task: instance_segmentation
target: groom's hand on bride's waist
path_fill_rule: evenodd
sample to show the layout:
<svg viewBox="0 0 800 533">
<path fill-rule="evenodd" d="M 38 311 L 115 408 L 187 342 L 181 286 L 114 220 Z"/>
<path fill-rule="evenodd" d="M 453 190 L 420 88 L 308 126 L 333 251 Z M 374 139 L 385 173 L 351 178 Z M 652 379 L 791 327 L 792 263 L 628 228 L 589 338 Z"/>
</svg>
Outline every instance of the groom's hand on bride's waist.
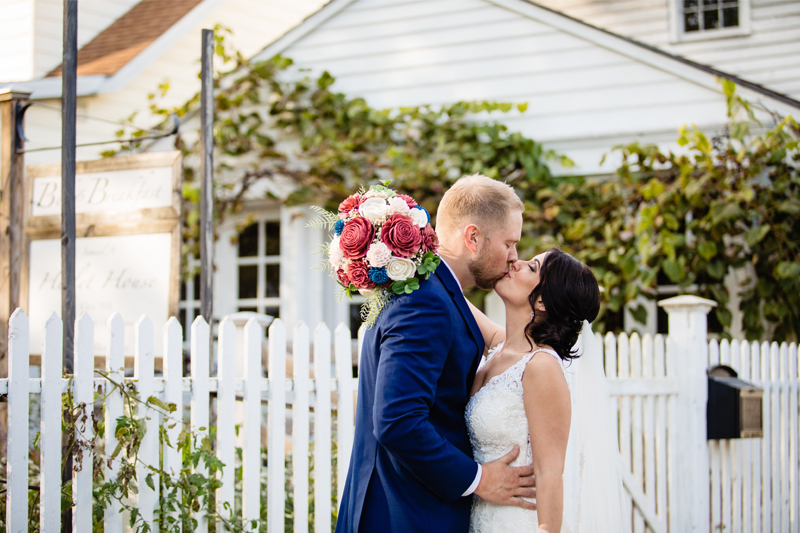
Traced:
<svg viewBox="0 0 800 533">
<path fill-rule="evenodd" d="M 536 495 L 535 482 L 532 465 L 513 467 L 509 464 L 516 459 L 519 454 L 519 447 L 515 445 L 512 450 L 504 456 L 494 461 L 483 464 L 481 479 L 475 493 L 484 500 L 492 503 L 504 505 L 511 505 L 533 510 L 537 509 L 536 504 L 522 498 L 535 499 Z"/>
</svg>

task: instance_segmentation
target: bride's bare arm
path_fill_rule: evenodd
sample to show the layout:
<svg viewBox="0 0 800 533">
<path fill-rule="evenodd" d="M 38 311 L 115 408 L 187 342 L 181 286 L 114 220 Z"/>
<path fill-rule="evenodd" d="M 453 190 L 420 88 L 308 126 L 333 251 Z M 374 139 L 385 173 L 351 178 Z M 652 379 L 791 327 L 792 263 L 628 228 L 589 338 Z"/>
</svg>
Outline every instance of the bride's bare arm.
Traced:
<svg viewBox="0 0 800 533">
<path fill-rule="evenodd" d="M 485 351 L 487 351 L 505 340 L 505 329 L 491 320 L 482 312 L 470 302 L 467 300 L 470 308 L 483 336 L 485 344 Z"/>
<path fill-rule="evenodd" d="M 569 434 L 571 413 L 570 393 L 559 362 L 551 355 L 540 352 L 533 356 L 527 365 L 522 379 L 525 410 L 528 421 L 537 491 L 537 507 L 539 527 L 550 533 L 556 533 L 561 530 L 563 510 L 563 482 L 562 477 Z"/>
</svg>

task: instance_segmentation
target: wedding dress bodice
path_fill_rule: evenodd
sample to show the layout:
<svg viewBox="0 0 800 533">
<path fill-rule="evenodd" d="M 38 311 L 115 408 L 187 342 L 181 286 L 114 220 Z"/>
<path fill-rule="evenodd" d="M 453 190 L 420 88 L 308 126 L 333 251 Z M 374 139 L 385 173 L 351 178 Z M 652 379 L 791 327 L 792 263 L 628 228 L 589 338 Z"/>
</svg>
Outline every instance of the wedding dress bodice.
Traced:
<svg viewBox="0 0 800 533">
<path fill-rule="evenodd" d="M 466 421 L 475 461 L 481 464 L 498 459 L 510 451 L 514 445 L 519 446 L 520 453 L 510 466 L 520 466 L 530 464 L 532 459 L 529 430 L 524 405 L 522 379 L 527 364 L 536 352 L 546 352 L 562 361 L 554 350 L 540 349 L 526 355 L 504 372 L 490 379 L 469 401 L 466 408 Z M 510 533 L 535 532 L 539 526 L 536 512 L 517 507 L 496 505 L 485 501 L 474 495 L 470 526 L 470 533 Z M 487 362 L 501 348 L 501 344 L 489 351 Z"/>
</svg>

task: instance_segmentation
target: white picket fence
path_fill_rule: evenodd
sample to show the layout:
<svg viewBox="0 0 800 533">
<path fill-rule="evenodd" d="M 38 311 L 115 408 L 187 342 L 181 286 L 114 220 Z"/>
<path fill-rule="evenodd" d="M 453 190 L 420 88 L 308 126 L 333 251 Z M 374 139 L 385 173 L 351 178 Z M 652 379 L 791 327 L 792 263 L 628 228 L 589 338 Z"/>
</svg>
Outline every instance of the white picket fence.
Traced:
<svg viewBox="0 0 800 533">
<path fill-rule="evenodd" d="M 163 378 L 154 377 L 153 324 L 143 316 L 136 325 L 134 378 L 125 380 L 134 382 L 141 399 L 152 395 L 177 405 L 177 413 L 183 413 L 183 391 L 191 391 L 191 427 L 203 434 L 209 430 L 210 393 L 217 392 L 216 455 L 225 466 L 221 472 L 222 486 L 215 495 L 221 516 L 227 516 L 224 506 L 234 507 L 235 424 L 234 405 L 237 394 L 243 397 L 245 417 L 242 453 L 242 515 L 245 521 L 259 520 L 261 500 L 261 445 L 262 391 L 268 394 L 268 459 L 267 530 L 271 533 L 284 532 L 286 411 L 287 399 L 291 404 L 295 533 L 307 533 L 309 521 L 308 502 L 310 411 L 314 412 L 314 529 L 316 533 L 331 532 L 332 453 L 332 391 L 339 392 L 336 430 L 338 454 L 337 499 L 342 495 L 353 437 L 353 393 L 357 383 L 353 380 L 350 330 L 341 323 L 332 335 L 325 323 L 315 328 L 312 347 L 308 326 L 300 322 L 293 331 L 293 379 L 286 379 L 286 329 L 279 319 L 269 327 L 269 359 L 268 378 L 261 377 L 261 341 L 264 331 L 254 318 L 244 328 L 245 365 L 243 379 L 235 378 L 235 325 L 226 318 L 219 325 L 217 378 L 209 375 L 209 325 L 199 316 L 191 326 L 191 377 L 182 377 L 182 328 L 174 317 L 164 327 Z M 0 394 L 8 393 L 7 492 L 6 528 L 10 533 L 28 531 L 28 485 L 39 485 L 41 533 L 60 532 L 61 397 L 67 390 L 69 380 L 62 378 L 61 320 L 53 313 L 45 324 L 41 378 L 29 378 L 28 316 L 18 309 L 9 320 L 9 377 L 0 381 Z M 93 404 L 95 391 L 111 390 L 109 380 L 94 377 L 94 324 L 87 314 L 76 322 L 73 393 L 75 403 Z M 74 474 L 73 532 L 92 531 L 92 454 L 84 452 L 80 471 Z M 29 430 L 29 394 L 41 396 L 41 479 L 28 480 Z M 115 313 L 106 324 L 109 346 L 106 369 L 112 379 L 120 383 L 124 364 L 123 343 L 124 321 Z M 151 412 L 138 456 L 144 463 L 154 465 L 159 461 L 158 416 Z M 105 401 L 105 450 L 113 450 L 117 443 L 114 433 L 117 418 L 123 414 L 122 395 L 112 394 Z M 140 481 L 136 503 L 146 521 L 151 523 L 160 495 Z M 123 531 L 124 518 L 117 506 L 105 510 L 105 532 Z M 181 459 L 175 448 L 163 447 L 164 470 L 178 471 Z M 197 532 L 206 533 L 209 527 L 204 512 L 199 512 Z M 92 423 L 79 426 L 83 439 L 92 440 Z M 170 441 L 175 442 L 181 427 L 175 426 L 168 430 Z M 335 356 L 336 378 L 331 377 L 331 345 Z M 314 356 L 314 380 L 309 375 L 311 348 Z M 145 473 L 139 466 L 138 479 L 143 481 Z M 106 475 L 116 474 L 114 463 Z"/>
<path fill-rule="evenodd" d="M 798 392 L 798 345 L 706 341 L 705 316 L 713 302 L 682 296 L 670 305 L 670 336 L 608 335 L 598 338 L 603 348 L 618 433 L 633 532 L 799 531 Z M 285 438 L 291 437 L 293 465 L 294 532 L 309 533 L 309 444 L 313 437 L 314 533 L 330 533 L 332 526 L 331 512 L 342 493 L 353 436 L 353 395 L 358 383 L 352 376 L 350 329 L 340 324 L 333 335 L 325 324 L 318 325 L 312 339 L 307 326 L 300 322 L 292 333 L 293 378 L 286 378 L 287 335 L 284 324 L 277 319 L 269 329 L 269 377 L 262 377 L 261 354 L 262 329 L 254 318 L 244 327 L 244 376 L 235 377 L 235 327 L 227 318 L 219 324 L 217 377 L 209 376 L 208 326 L 200 317 L 192 324 L 191 377 L 182 377 L 181 327 L 173 317 L 164 327 L 164 377 L 153 377 L 153 324 L 144 316 L 136 326 L 134 384 L 143 398 L 153 395 L 182 409 L 183 391 L 191 392 L 190 423 L 195 429 L 208 427 L 211 392 L 217 393 L 217 455 L 224 464 L 216 502 L 233 506 L 235 453 L 234 402 L 243 400 L 245 417 L 242 429 L 242 515 L 245 520 L 258 519 L 261 501 L 261 458 L 262 392 L 268 401 L 268 532 L 284 532 L 284 507 L 287 489 L 284 479 Z M 45 324 L 42 378 L 28 378 L 28 319 L 19 309 L 10 320 L 9 379 L 0 380 L 0 393 L 8 393 L 9 430 L 7 448 L 7 531 L 27 531 L 27 485 L 39 485 L 42 533 L 60 531 L 60 402 L 69 382 L 61 376 L 61 322 L 54 313 Z M 764 438 L 723 441 L 705 441 L 706 367 L 718 363 L 727 364 L 764 389 Z M 76 402 L 92 403 L 94 391 L 108 389 L 106 378 L 93 378 L 93 322 L 86 315 L 76 322 L 75 373 L 71 388 Z M 41 479 L 28 479 L 29 429 L 27 424 L 30 395 L 39 395 L 41 411 Z M 75 474 L 73 531 L 91 531 L 91 467 Z M 106 366 L 113 379 L 122 380 L 124 323 L 116 314 L 106 324 L 110 350 Z M 106 399 L 106 450 L 114 447 L 113 421 L 122 414 L 122 398 L 113 394 Z M 149 522 L 160 496 L 142 482 L 136 503 Z M 160 451 L 156 431 L 149 431 L 139 454 L 149 464 L 157 463 Z M 337 489 L 331 499 L 333 477 L 331 450 L 333 412 L 337 413 Z M 106 510 L 105 531 L 122 531 L 124 518 L 114 506 Z M 180 459 L 172 448 L 163 448 L 164 469 L 177 469 Z M 206 532 L 209 525 L 201 512 L 197 531 Z M 291 409 L 291 433 L 287 435 L 286 418 Z M 90 424 L 82 428 L 87 439 L 92 437 Z M 147 423 L 153 429 L 159 422 L 154 416 Z M 179 427 L 174 427 L 170 438 L 174 443 Z M 84 453 L 83 462 L 90 466 L 92 458 Z M 314 377 L 310 377 L 312 349 Z M 338 405 L 330 399 L 336 390 Z"/>
</svg>

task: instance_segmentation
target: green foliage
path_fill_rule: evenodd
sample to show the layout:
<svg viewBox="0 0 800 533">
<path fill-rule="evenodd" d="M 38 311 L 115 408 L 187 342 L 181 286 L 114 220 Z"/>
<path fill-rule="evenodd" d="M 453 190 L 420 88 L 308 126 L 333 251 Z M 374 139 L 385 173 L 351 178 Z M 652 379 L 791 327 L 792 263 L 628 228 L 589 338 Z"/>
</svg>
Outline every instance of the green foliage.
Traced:
<svg viewBox="0 0 800 533">
<path fill-rule="evenodd" d="M 613 316 L 636 297 L 656 298 L 657 281 L 677 285 L 679 292 L 690 292 L 717 300 L 716 316 L 727 329 L 731 325 L 730 296 L 723 280 L 732 268 L 746 277 L 739 291 L 747 338 L 761 338 L 766 320 L 776 340 L 800 336 L 800 291 L 798 286 L 800 202 L 798 168 L 798 125 L 793 118 L 773 116 L 769 126 L 757 123 L 754 106 L 737 96 L 733 82 L 722 80 L 731 119 L 721 132 L 709 135 L 694 128 L 681 128 L 677 141 L 682 150 L 675 154 L 635 143 L 613 149 L 620 162 L 613 179 L 588 179 L 573 176 L 553 177 L 546 162 L 551 159 L 568 168 L 571 162 L 493 120 L 500 113 L 525 113 L 527 104 L 471 102 L 381 110 L 332 90 L 336 79 L 326 71 L 316 78 L 304 76 L 284 56 L 253 64 L 226 48 L 225 30 L 218 28 L 218 54 L 230 70 L 217 73 L 215 144 L 217 216 L 221 218 L 239 211 L 259 180 L 271 184 L 263 194 L 288 205 L 311 203 L 331 209 L 363 183 L 379 184 L 391 179 L 394 187 L 411 195 L 434 216 L 442 193 L 461 175 L 479 172 L 513 185 L 526 205 L 520 254 L 524 257 L 557 245 L 592 267 L 603 289 L 601 311 L 596 327 L 600 331 L 620 325 Z M 185 152 L 185 235 L 190 243 L 198 240 L 198 145 L 180 136 L 175 145 Z M 159 108 L 154 94 L 151 112 L 163 117 L 196 112 L 198 95 L 176 108 Z M 646 320 L 644 307 L 636 307 L 633 317 Z M 477 304 L 485 293 L 467 295 Z"/>
</svg>

